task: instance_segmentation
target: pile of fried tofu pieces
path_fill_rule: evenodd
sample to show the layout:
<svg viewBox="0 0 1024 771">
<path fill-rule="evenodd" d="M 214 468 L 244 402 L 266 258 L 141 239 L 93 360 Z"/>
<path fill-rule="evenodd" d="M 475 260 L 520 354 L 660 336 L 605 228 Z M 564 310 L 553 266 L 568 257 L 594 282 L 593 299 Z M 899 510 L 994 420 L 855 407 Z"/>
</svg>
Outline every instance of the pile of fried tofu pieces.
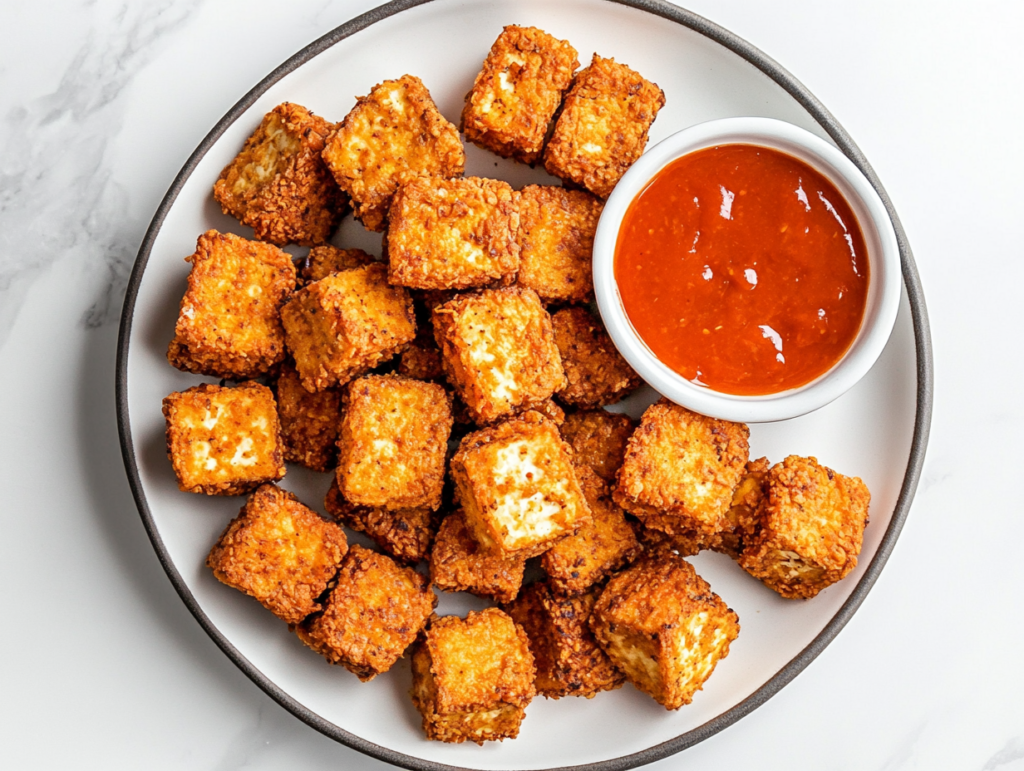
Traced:
<svg viewBox="0 0 1024 771">
<path fill-rule="evenodd" d="M 164 401 L 168 451 L 181 491 L 211 495 L 249 495 L 206 560 L 220 582 L 248 594 L 284 621 L 306 645 L 368 682 L 410 652 L 414 699 L 428 737 L 450 743 L 515 738 L 532 697 L 593 696 L 629 681 L 671 710 L 691 702 L 739 633 L 738 617 L 683 558 L 706 548 L 722 552 L 784 597 L 811 597 L 855 567 L 870 498 L 865 485 L 805 458 L 749 462 L 748 427 L 702 416 L 662 400 L 639 421 L 605 410 L 641 385 L 592 312 L 591 248 L 603 200 L 641 152 L 664 97 L 659 88 L 622 64 L 597 56 L 581 71 L 574 48 L 536 28 L 509 26 L 495 42 L 465 102 L 461 130 L 466 139 L 509 159 L 543 166 L 565 184 L 515 189 L 499 179 L 465 178 L 461 132 L 441 115 L 421 81 L 409 75 L 379 84 L 336 126 L 289 102 L 270 112 L 217 182 L 213 194 L 224 210 L 254 230 L 254 240 L 212 230 L 199 237 L 167 360 L 180 370 L 221 379 L 171 394 Z M 323 517 L 279 486 L 289 462 L 333 475 Z M 384 260 L 327 243 L 347 205 L 368 230 L 383 231 Z M 436 589 L 488 597 L 496 606 L 465 616 L 436 617 Z M 380 551 L 349 543 L 342 525 L 368 535 Z M 298 263 L 280 247 L 290 243 L 312 247 Z M 544 578 L 522 586 L 529 559 Z"/>
</svg>

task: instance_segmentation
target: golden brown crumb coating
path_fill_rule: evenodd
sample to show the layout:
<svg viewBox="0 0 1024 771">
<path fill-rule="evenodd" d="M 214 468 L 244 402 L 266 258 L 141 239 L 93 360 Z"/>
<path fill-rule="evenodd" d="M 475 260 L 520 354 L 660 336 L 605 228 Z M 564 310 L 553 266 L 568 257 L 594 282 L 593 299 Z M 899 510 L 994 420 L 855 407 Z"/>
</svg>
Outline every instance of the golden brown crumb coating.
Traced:
<svg viewBox="0 0 1024 771">
<path fill-rule="evenodd" d="M 371 255 L 360 249 L 342 249 L 328 244 L 313 247 L 303 262 L 300 272 L 300 279 L 306 284 L 322 279 L 333 273 L 373 264 L 377 260 Z"/>
<path fill-rule="evenodd" d="M 585 308 L 576 306 L 563 309 L 551 315 L 556 344 L 559 350 L 567 381 L 565 387 L 558 392 L 558 398 L 568 404 L 579 407 L 600 407 L 617 402 L 639 387 L 641 379 L 616 349 L 602 323 Z"/>
<path fill-rule="evenodd" d="M 229 525 L 209 554 L 206 564 L 221 582 L 253 597 L 282 620 L 291 624 L 298 623 L 321 607 L 316 601 L 335 575 L 348 549 L 345 533 L 336 524 L 325 521 L 291 494 L 272 484 L 264 484 L 250 495 L 240 513 Z"/>
<path fill-rule="evenodd" d="M 399 356 L 398 374 L 411 378 L 431 382 L 438 382 L 446 384 L 442 362 L 441 352 L 432 333 L 432 328 L 429 323 L 426 330 L 421 329 L 417 337 Z"/>
<path fill-rule="evenodd" d="M 476 541 L 467 527 L 463 513 L 457 510 L 445 518 L 440 525 L 430 558 L 430 573 L 433 584 L 440 589 L 451 592 L 465 591 L 500 602 L 509 602 L 515 598 L 522 584 L 526 559 L 520 556 L 508 556 L 483 550 Z"/>
<path fill-rule="evenodd" d="M 286 364 L 282 369 L 274 388 L 284 447 L 284 459 L 317 471 L 327 472 L 336 466 L 338 429 L 340 421 L 341 394 L 333 388 L 311 394 L 304 388 L 294 367 Z"/>
<path fill-rule="evenodd" d="M 568 414 L 560 429 L 561 434 L 574 450 L 577 464 L 587 465 L 605 481 L 613 482 L 623 461 L 628 440 L 637 426 L 637 422 L 627 415 L 607 412 L 601 409 L 582 410 Z"/>
<path fill-rule="evenodd" d="M 540 413 L 553 422 L 556 426 L 561 427 L 564 422 L 566 417 L 565 412 L 554 400 L 549 398 L 530 407 L 529 409 Z M 528 410 L 525 408 L 517 411 L 521 413 Z"/>
</svg>

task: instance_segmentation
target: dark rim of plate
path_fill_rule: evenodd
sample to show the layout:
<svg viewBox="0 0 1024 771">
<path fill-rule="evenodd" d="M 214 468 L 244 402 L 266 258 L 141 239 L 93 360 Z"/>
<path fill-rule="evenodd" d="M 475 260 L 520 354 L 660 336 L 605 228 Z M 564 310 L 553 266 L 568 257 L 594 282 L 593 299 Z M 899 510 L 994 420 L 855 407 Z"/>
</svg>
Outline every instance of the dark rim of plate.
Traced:
<svg viewBox="0 0 1024 771">
<path fill-rule="evenodd" d="M 567 767 L 581 771 L 620 771 L 660 760 L 709 738 L 762 705 L 812 662 L 843 628 L 867 596 L 888 559 L 908 515 L 921 473 L 929 436 L 933 399 L 933 360 L 928 318 L 922 287 L 908 240 L 888 195 L 864 155 L 831 113 L 789 72 L 757 48 L 727 30 L 691 12 L 658 0 L 605 0 L 644 11 L 687 27 L 732 51 L 772 79 L 813 116 L 848 157 L 861 169 L 881 196 L 896 231 L 902 262 L 902 271 L 911 309 L 916 348 L 917 400 L 914 433 L 906 472 L 893 516 L 876 553 L 849 598 L 816 638 L 753 694 L 721 715 L 675 738 L 642 751 L 601 762 Z M 454 771 L 459 768 L 406 755 L 365 740 L 328 721 L 292 698 L 240 653 L 201 609 L 170 557 L 150 511 L 136 462 L 128 411 L 127 363 L 135 302 L 150 253 L 165 218 L 190 175 L 222 134 L 273 84 L 330 47 L 377 22 L 433 0 L 396 0 L 348 21 L 304 48 L 269 74 L 232 107 L 201 142 L 174 179 L 155 214 L 143 240 L 129 280 L 120 323 L 116 369 L 116 399 L 120 444 L 130 486 L 146 529 L 160 561 L 178 594 L 201 626 L 230 659 L 269 696 L 308 725 L 347 746 L 394 765 L 418 771 Z"/>
</svg>

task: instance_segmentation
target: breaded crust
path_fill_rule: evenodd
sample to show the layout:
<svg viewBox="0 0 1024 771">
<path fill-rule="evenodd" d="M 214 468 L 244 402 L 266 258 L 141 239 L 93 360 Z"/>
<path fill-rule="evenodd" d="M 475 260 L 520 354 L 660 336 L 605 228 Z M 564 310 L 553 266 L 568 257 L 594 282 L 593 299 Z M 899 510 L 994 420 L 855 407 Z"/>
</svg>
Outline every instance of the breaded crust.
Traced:
<svg viewBox="0 0 1024 771">
<path fill-rule="evenodd" d="M 291 624 L 298 623 L 321 607 L 316 601 L 335 575 L 348 548 L 345 534 L 339 526 L 322 519 L 293 495 L 272 484 L 265 484 L 252 493 L 240 513 L 228 526 L 209 554 L 206 563 L 221 582 L 251 596 L 284 621 Z"/>
<path fill-rule="evenodd" d="M 564 388 L 558 392 L 558 398 L 570 405 L 581 407 L 600 407 L 617 402 L 641 385 L 642 380 L 619 353 L 599 320 L 585 308 L 576 306 L 562 309 L 552 315 L 552 324 L 567 382 Z"/>
<path fill-rule="evenodd" d="M 360 249 L 342 249 L 328 244 L 318 246 L 312 248 L 302 264 L 300 275 L 303 284 L 308 284 L 326 277 L 333 273 L 373 264 L 377 260 L 371 255 Z"/>
<path fill-rule="evenodd" d="M 462 175 L 465 163 L 465 153 L 456 127 L 441 115 L 421 80 L 410 74 L 395 80 L 385 81 L 375 86 L 369 95 L 358 99 L 355 106 L 327 139 L 323 158 L 338 184 L 351 198 L 356 218 L 369 230 L 380 231 L 384 229 L 392 197 L 399 186 L 421 176 L 457 177 Z"/>
<path fill-rule="evenodd" d="M 306 390 L 293 366 L 286 364 L 282 369 L 274 388 L 281 429 L 285 461 L 297 463 L 313 470 L 324 472 L 332 470 L 336 466 L 338 429 L 340 421 L 341 394 L 332 388 L 311 394 Z"/>
<path fill-rule="evenodd" d="M 446 383 L 442 362 L 441 351 L 433 337 L 432 328 L 428 321 L 426 329 L 421 328 L 415 340 L 400 354 L 397 372 L 402 376 L 424 381 Z"/>
<path fill-rule="evenodd" d="M 560 428 L 561 434 L 574 450 L 577 465 L 586 465 L 607 482 L 613 482 L 623 461 L 628 440 L 638 424 L 628 415 L 608 412 L 600 409 L 569 412 Z"/>
<path fill-rule="evenodd" d="M 285 347 L 280 311 L 296 288 L 296 272 L 289 255 L 275 246 L 248 240 L 232 234 L 211 230 L 198 237 L 195 253 L 186 258 L 192 265 L 167 357 L 172 366 L 187 372 L 237 380 L 247 379 L 265 373 L 284 359 Z"/>
<path fill-rule="evenodd" d="M 509 602 L 516 598 L 523 580 L 526 558 L 519 556 L 507 556 L 482 549 L 473 537 L 461 511 L 456 511 L 442 520 L 430 557 L 430 572 L 432 583 L 441 590 L 452 592 L 465 591 L 500 602 Z"/>
</svg>

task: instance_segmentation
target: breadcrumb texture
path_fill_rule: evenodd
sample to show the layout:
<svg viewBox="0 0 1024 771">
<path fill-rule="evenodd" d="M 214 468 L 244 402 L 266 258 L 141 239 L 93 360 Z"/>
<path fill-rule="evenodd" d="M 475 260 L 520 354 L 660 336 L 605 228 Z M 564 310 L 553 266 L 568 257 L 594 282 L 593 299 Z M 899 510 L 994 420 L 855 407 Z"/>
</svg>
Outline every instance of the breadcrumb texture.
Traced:
<svg viewBox="0 0 1024 771">
<path fill-rule="evenodd" d="M 433 620 L 414 651 L 412 660 L 413 682 L 411 693 L 414 704 L 422 715 L 424 731 L 429 739 L 453 743 L 472 741 L 482 745 L 483 741 L 516 738 L 527 706 L 536 693 L 534 682 L 536 672 L 526 633 L 504 612 L 495 607 L 479 612 L 470 611 L 465 619 L 448 616 Z"/>
<path fill-rule="evenodd" d="M 391 286 L 387 281 L 386 265 L 376 263 L 332 274 L 301 289 L 281 310 L 287 346 L 293 357 L 304 388 L 312 392 L 346 383 L 371 368 L 390 359 L 415 338 L 416 328 L 411 298 L 403 288 Z"/>
<path fill-rule="evenodd" d="M 612 413 L 599 409 L 569 412 L 560 428 L 561 434 L 574 450 L 577 465 L 588 465 L 596 474 L 609 483 L 614 481 L 623 461 L 628 440 L 638 425 L 629 415 Z"/>
<path fill-rule="evenodd" d="M 526 560 L 523 556 L 510 556 L 485 550 L 474 539 L 466 523 L 462 511 L 456 511 L 445 518 L 439 528 L 430 559 L 430 572 L 432 583 L 440 589 L 451 592 L 464 591 L 500 602 L 511 602 L 519 592 L 523 579 Z"/>
<path fill-rule="evenodd" d="M 592 522 L 590 510 L 579 484 L 573 464 L 571 448 L 562 440 L 555 425 L 541 414 L 532 411 L 494 426 L 466 435 L 451 462 L 452 475 L 468 526 L 476 541 L 487 550 L 526 557 L 535 556 L 547 550 L 559 539 L 572 534 Z"/>
<path fill-rule="evenodd" d="M 445 379 L 440 350 L 432 334 L 432 329 L 428 321 L 427 330 L 421 330 L 416 339 L 399 355 L 398 374 L 419 380 L 446 383 Z"/>
<path fill-rule="evenodd" d="M 360 249 L 343 249 L 330 245 L 321 245 L 312 248 L 303 262 L 300 272 L 300 279 L 306 284 L 325 278 L 333 273 L 373 264 L 376 260 L 373 256 Z"/>
<path fill-rule="evenodd" d="M 163 400 L 163 413 L 165 417 L 167 450 L 181 491 L 212 495 L 236 495 L 245 493 L 264 483 L 281 479 L 286 473 L 278 417 L 273 394 L 269 388 L 253 382 L 245 382 L 234 388 L 204 384 L 171 394 Z"/>
<path fill-rule="evenodd" d="M 332 663 L 341 664 L 363 681 L 368 681 L 391 668 L 425 626 L 437 602 L 427 579 L 411 568 L 399 566 L 392 558 L 353 544 L 339 570 L 336 585 L 328 596 L 323 613 L 315 616 L 295 629 L 300 639 Z"/>
<path fill-rule="evenodd" d="M 285 358 L 285 344 L 280 310 L 296 288 L 296 273 L 289 254 L 272 245 L 248 240 L 232 234 L 211 230 L 198 237 L 195 253 L 185 259 L 192 265 L 167 357 L 172 366 L 188 372 L 241 381 L 265 373 Z"/>
<path fill-rule="evenodd" d="M 576 50 L 566 41 L 559 40 L 537 28 L 510 25 L 505 27 L 493 45 L 466 99 L 461 128 L 467 140 L 503 157 L 515 159 L 532 165 L 539 157 L 549 125 L 579 64 Z"/>
<path fill-rule="evenodd" d="M 844 476 L 818 463 L 816 458 L 791 456 L 770 469 L 767 475 L 767 494 L 761 505 L 760 530 L 740 557 L 739 565 L 785 598 L 809 598 L 848 575 L 856 565 L 868 519 L 870 491 L 860 478 Z"/>
<path fill-rule="evenodd" d="M 325 521 L 291 494 L 272 484 L 265 484 L 252 493 L 240 513 L 229 525 L 209 554 L 207 564 L 221 582 L 253 597 L 285 622 L 295 624 L 321 608 L 317 601 L 335 574 L 348 549 L 345 534 L 336 524 Z"/>
<path fill-rule="evenodd" d="M 548 698 L 558 699 L 563 696 L 581 696 L 592 699 L 598 692 L 618 688 L 624 683 L 625 677 L 613 664 L 597 643 L 588 624 L 597 596 L 591 593 L 573 597 L 562 597 L 551 591 L 550 587 L 543 583 L 534 583 L 525 589 L 518 599 L 504 609 L 527 633 L 537 669 L 536 686 L 538 693 Z"/>
<path fill-rule="evenodd" d="M 347 201 L 321 158 L 327 136 L 335 128 L 332 124 L 301 106 L 285 102 L 266 115 L 257 129 L 247 140 L 241 152 L 222 172 L 214 187 L 214 196 L 224 211 L 254 229 L 256 239 L 279 245 L 293 243 L 309 246 L 326 242 L 339 222 Z"/>
<path fill-rule="evenodd" d="M 286 365 L 282 369 L 274 388 L 284 447 L 284 459 L 315 471 L 325 472 L 333 469 L 336 465 L 338 428 L 340 421 L 341 394 L 333 388 L 311 394 L 304 388 L 294 367 Z"/>
<path fill-rule="evenodd" d="M 610 580 L 594 607 L 591 625 L 597 639 L 614 664 L 623 671 L 628 680 L 668 709 L 673 710 L 689 703 L 711 675 L 718 662 L 728 655 L 730 644 L 739 635 L 738 617 L 683 558 L 668 551 L 645 557 Z"/>
<path fill-rule="evenodd" d="M 640 425 L 630 438 L 614 495 L 615 502 L 642 520 L 646 526 L 674 535 L 686 535 L 691 532 L 712 535 L 724 527 L 724 515 L 731 505 L 732 495 L 742 476 L 749 456 L 749 428 L 744 424 L 705 417 L 663 399 L 645 411 Z"/>
<path fill-rule="evenodd" d="M 579 73 L 565 98 L 551 137 L 544 152 L 544 166 L 549 173 L 580 186 L 602 198 L 607 198 L 621 177 L 640 156 L 646 145 L 650 127 L 665 101 L 664 93 L 659 87 L 628 67 L 595 54 L 590 65 Z"/>
<path fill-rule="evenodd" d="M 598 407 L 618 402 L 638 387 L 643 381 L 619 353 L 599 320 L 584 307 L 563 308 L 551 316 L 555 339 L 567 380 L 565 387 L 558 392 L 558 397 L 565 403 L 579 407 Z"/>
<path fill-rule="evenodd" d="M 513 282 L 520 263 L 519 248 L 516 238 L 519 226 L 518 195 L 505 181 L 480 178 L 449 179 L 423 176 L 399 187 L 391 205 L 386 239 L 390 283 L 420 289 L 461 289 L 484 286 L 496 282 L 508 284 Z"/>
<path fill-rule="evenodd" d="M 508 415 L 521 408 L 529 408 L 547 399 L 566 382 L 550 319 L 535 292 L 518 286 L 499 289 L 488 289 L 458 297 L 434 310 L 433 323 L 436 340 L 442 351 L 443 365 L 449 381 L 467 405 L 474 420 L 482 425 Z"/>
<path fill-rule="evenodd" d="M 551 186 L 530 185 L 524 188 L 519 195 L 519 222 L 518 239 L 521 263 L 517 279 L 519 285 L 534 289 L 544 303 L 586 303 L 593 299 L 592 253 L 594 237 L 603 206 L 600 200 L 583 191 Z"/>
<path fill-rule="evenodd" d="M 393 195 L 400 186 L 420 176 L 457 177 L 462 175 L 465 163 L 465 153 L 456 127 L 441 115 L 421 80 L 410 74 L 395 80 L 387 80 L 375 86 L 369 95 L 360 99 L 327 140 L 322 156 L 338 184 L 351 198 L 355 215 L 368 230 L 383 231 Z"/>
</svg>

